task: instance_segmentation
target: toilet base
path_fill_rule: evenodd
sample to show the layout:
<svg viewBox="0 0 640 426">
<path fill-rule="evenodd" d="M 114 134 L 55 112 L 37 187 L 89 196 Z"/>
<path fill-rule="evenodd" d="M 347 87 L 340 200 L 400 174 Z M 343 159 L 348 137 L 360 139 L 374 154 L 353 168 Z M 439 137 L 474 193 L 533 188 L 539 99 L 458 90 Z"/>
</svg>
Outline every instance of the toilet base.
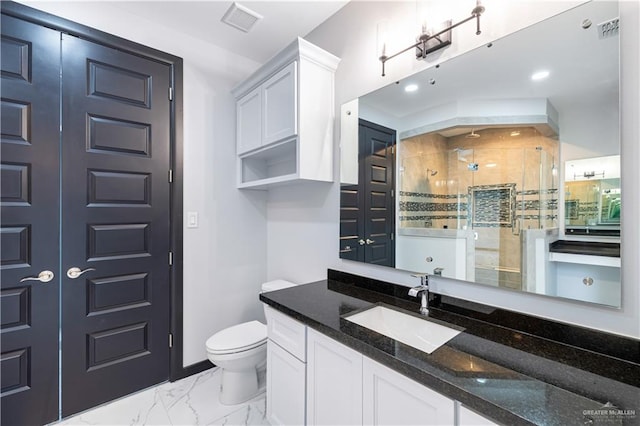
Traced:
<svg viewBox="0 0 640 426">
<path fill-rule="evenodd" d="M 222 374 L 219 398 L 221 404 L 226 405 L 234 405 L 246 402 L 254 397 L 260 392 L 258 384 L 258 375 L 256 369 L 252 369 L 241 371 L 231 371 L 227 369 L 222 369 Z"/>
</svg>

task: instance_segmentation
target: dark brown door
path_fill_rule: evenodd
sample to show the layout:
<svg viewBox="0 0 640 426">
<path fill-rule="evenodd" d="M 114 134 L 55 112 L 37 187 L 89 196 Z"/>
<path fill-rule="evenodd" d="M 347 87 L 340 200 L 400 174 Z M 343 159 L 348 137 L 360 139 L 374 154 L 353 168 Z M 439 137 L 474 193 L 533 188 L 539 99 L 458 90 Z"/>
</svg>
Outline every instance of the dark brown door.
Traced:
<svg viewBox="0 0 640 426">
<path fill-rule="evenodd" d="M 62 245 L 62 417 L 166 380 L 169 374 L 170 194 L 169 172 L 170 164 L 170 66 L 66 35 L 62 39 Z"/>
<path fill-rule="evenodd" d="M 1 308 L 1 424 L 8 425 L 50 423 L 58 418 L 58 368 L 59 264 L 59 105 L 60 101 L 59 56 L 60 36 L 58 32 L 2 15 L 1 69 L 1 177 L 1 245 L 0 254 Z M 42 281 L 29 279 L 37 277 L 42 272 Z M 51 276 L 44 271 L 50 271 L 54 277 L 46 282 Z"/>
<path fill-rule="evenodd" d="M 340 258 L 393 267 L 395 266 L 395 202 L 394 198 L 395 174 L 395 154 L 396 134 L 394 130 L 363 120 L 359 120 L 359 185 L 341 186 L 340 237 Z"/>
<path fill-rule="evenodd" d="M 393 267 L 395 266 L 395 244 L 394 240 L 395 224 L 394 188 L 395 176 L 395 153 L 396 131 L 361 119 L 359 124 L 360 156 L 359 162 L 364 166 L 363 174 L 364 192 L 364 215 L 365 261 L 369 263 Z"/>
</svg>

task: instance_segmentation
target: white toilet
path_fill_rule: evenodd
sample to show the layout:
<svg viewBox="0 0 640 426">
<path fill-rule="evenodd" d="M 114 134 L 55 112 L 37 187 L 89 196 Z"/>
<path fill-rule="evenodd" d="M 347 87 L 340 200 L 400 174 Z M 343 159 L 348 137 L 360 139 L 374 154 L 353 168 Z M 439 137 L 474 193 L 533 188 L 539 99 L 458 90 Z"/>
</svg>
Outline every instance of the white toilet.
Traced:
<svg viewBox="0 0 640 426">
<path fill-rule="evenodd" d="M 258 379 L 258 371 L 266 365 L 267 326 L 255 320 L 233 326 L 220 331 L 209 338 L 206 342 L 207 355 L 210 361 L 222 369 L 222 378 L 219 398 L 221 403 L 227 405 L 235 405 L 249 400 L 259 392 Z M 262 284 L 262 293 L 290 287 L 297 285 L 283 280 L 277 280 Z"/>
</svg>

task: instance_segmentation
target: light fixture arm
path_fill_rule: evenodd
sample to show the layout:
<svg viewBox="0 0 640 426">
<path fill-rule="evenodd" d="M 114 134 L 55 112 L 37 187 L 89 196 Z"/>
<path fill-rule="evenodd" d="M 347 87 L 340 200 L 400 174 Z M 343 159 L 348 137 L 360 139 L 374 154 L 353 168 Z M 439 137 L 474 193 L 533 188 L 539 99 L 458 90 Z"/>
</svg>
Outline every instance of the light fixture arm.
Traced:
<svg viewBox="0 0 640 426">
<path fill-rule="evenodd" d="M 480 22 L 480 18 L 485 9 L 481 4 L 478 4 L 472 11 L 470 16 L 431 35 L 425 33 L 421 35 L 416 43 L 396 53 L 389 56 L 385 55 L 380 56 L 379 59 L 382 64 L 382 77 L 385 77 L 385 65 L 387 61 L 396 57 L 408 51 L 416 48 L 420 50 L 421 54 L 416 56 L 420 58 L 426 58 L 427 54 L 436 49 L 427 49 L 427 43 L 431 40 L 436 39 L 442 43 L 440 36 L 471 20 L 476 19 L 476 35 L 481 35 Z M 444 47 L 443 43 L 438 47 Z"/>
</svg>

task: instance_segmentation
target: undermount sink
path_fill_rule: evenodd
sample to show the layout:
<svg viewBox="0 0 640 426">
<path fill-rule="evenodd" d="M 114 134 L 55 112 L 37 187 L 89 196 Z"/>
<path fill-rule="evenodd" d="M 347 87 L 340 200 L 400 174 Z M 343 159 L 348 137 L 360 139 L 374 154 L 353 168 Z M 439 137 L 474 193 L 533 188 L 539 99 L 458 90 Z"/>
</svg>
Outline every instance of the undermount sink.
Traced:
<svg viewBox="0 0 640 426">
<path fill-rule="evenodd" d="M 389 337 L 427 353 L 431 353 L 460 333 L 461 331 L 444 326 L 431 321 L 382 306 L 376 304 L 376 306 L 352 315 L 343 317 L 344 319 Z"/>
</svg>

